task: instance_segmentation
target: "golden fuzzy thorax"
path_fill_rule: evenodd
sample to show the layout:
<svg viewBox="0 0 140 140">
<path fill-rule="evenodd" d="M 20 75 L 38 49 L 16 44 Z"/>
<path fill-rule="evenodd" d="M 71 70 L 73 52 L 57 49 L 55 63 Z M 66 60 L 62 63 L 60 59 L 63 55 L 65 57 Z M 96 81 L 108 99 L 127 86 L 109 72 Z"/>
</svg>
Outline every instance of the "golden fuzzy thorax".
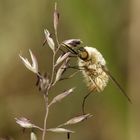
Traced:
<svg viewBox="0 0 140 140">
<path fill-rule="evenodd" d="M 79 58 L 78 61 L 79 68 L 80 68 L 87 84 L 88 88 L 91 90 L 99 92 L 103 91 L 107 84 L 109 79 L 108 75 L 103 71 L 102 66 L 105 66 L 106 64 L 105 60 L 102 55 L 97 49 L 90 47 L 84 47 L 85 50 L 88 54 L 88 58 L 85 60 L 83 60 Z"/>
</svg>

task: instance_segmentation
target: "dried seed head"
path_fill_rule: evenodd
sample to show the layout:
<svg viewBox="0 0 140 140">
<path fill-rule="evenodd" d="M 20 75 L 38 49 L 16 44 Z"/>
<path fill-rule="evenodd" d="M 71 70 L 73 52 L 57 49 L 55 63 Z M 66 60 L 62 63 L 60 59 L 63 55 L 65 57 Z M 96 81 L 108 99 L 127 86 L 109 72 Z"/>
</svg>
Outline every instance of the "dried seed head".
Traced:
<svg viewBox="0 0 140 140">
<path fill-rule="evenodd" d="M 31 50 L 29 50 L 32 62 L 32 64 L 29 62 L 27 58 L 23 58 L 20 54 L 19 56 L 21 59 L 23 63 L 26 67 L 27 68 L 31 71 L 37 74 L 38 72 L 38 63 L 36 58 L 34 54 L 33 54 Z"/>
<path fill-rule="evenodd" d="M 17 125 L 18 123 L 21 127 L 26 128 L 33 128 L 34 126 L 35 125 L 31 123 L 30 120 L 26 119 L 28 118 L 20 117 L 22 118 L 15 118 Z"/>
<path fill-rule="evenodd" d="M 57 30 L 57 29 L 59 21 L 59 17 L 60 15 L 57 9 L 57 3 L 55 3 L 54 18 L 54 28 L 56 32 Z"/>
<path fill-rule="evenodd" d="M 86 114 L 81 116 L 75 117 L 66 122 L 65 125 L 69 125 L 74 124 L 81 122 L 90 117 L 92 117 L 92 115 L 88 114 Z"/>
<path fill-rule="evenodd" d="M 30 136 L 30 140 L 37 140 L 37 137 L 35 133 L 33 132 L 31 132 Z"/>
<path fill-rule="evenodd" d="M 68 39 L 70 40 L 66 40 L 61 43 L 69 47 L 76 47 L 82 43 L 83 42 L 79 39 Z"/>
<path fill-rule="evenodd" d="M 69 57 L 71 53 L 69 52 L 65 53 L 64 55 L 60 55 L 57 60 L 55 66 L 57 66 L 58 65 Z"/>
<path fill-rule="evenodd" d="M 70 125 L 79 123 L 83 121 L 88 118 L 89 118 L 93 116 L 90 114 L 86 114 L 84 115 L 80 115 L 82 116 L 75 117 L 60 125 L 59 127 L 65 126 L 66 125 Z"/>
<path fill-rule="evenodd" d="M 56 78 L 55 79 L 54 84 L 60 80 L 67 67 L 67 65 L 70 59 L 69 60 L 69 56 L 63 63 L 58 70 L 56 74 Z"/>
<path fill-rule="evenodd" d="M 64 128 L 51 128 L 46 130 L 49 131 L 57 133 L 73 133 L 75 132 Z"/>
<path fill-rule="evenodd" d="M 44 31 L 47 42 L 49 46 L 52 50 L 54 53 L 55 49 L 55 45 L 53 39 L 52 40 L 50 32 L 46 29 Z"/>
<path fill-rule="evenodd" d="M 49 105 L 49 106 L 55 103 L 60 101 L 66 97 L 73 92 L 74 88 L 72 88 L 60 94 L 55 97 L 54 98 L 50 104 Z"/>
</svg>

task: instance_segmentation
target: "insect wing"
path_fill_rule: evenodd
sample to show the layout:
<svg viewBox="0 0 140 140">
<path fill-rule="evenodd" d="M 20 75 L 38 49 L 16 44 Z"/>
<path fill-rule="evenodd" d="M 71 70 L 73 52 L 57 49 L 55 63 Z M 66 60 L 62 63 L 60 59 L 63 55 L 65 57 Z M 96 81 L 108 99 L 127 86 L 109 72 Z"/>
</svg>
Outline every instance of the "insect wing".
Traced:
<svg viewBox="0 0 140 140">
<path fill-rule="evenodd" d="M 130 103 L 132 103 L 131 99 L 129 97 L 124 90 L 117 80 L 115 79 L 108 69 L 104 66 L 102 66 L 103 71 L 107 74 L 110 78 L 120 90 L 122 92 L 120 93 L 124 93 L 122 94 L 127 98 Z"/>
<path fill-rule="evenodd" d="M 102 91 L 100 87 L 98 85 L 94 79 L 89 76 L 89 78 L 93 84 L 95 84 L 96 87 L 99 91 L 100 93 Z"/>
</svg>

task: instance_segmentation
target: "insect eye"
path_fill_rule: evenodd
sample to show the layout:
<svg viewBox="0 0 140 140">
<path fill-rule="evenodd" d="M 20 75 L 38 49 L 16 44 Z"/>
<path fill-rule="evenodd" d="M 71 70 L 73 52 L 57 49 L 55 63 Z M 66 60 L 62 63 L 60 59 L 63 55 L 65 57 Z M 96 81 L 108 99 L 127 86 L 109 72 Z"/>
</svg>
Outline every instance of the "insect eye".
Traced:
<svg viewBox="0 0 140 140">
<path fill-rule="evenodd" d="M 83 60 L 87 60 L 88 58 L 88 52 L 85 50 L 79 52 L 79 57 Z"/>
</svg>

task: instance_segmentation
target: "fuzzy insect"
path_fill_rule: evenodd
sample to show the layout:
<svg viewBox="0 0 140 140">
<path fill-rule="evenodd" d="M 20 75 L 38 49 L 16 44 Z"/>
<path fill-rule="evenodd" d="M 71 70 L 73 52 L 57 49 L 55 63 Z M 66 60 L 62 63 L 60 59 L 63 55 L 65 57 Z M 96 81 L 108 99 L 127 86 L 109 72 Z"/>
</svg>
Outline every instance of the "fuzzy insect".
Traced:
<svg viewBox="0 0 140 140">
<path fill-rule="evenodd" d="M 79 68 L 83 68 L 82 69 L 81 71 L 85 79 L 87 85 L 90 91 L 95 91 L 100 92 L 104 90 L 104 89 L 107 85 L 109 78 L 108 74 L 101 68 L 104 66 L 106 66 L 106 62 L 102 55 L 97 49 L 90 47 L 85 47 L 80 50 L 79 55 L 78 62 Z"/>
<path fill-rule="evenodd" d="M 85 112 L 84 109 L 86 98 L 93 92 L 102 92 L 107 85 L 110 78 L 114 83 L 115 83 L 120 90 L 128 100 L 131 104 L 131 100 L 130 99 L 123 89 L 117 81 L 112 75 L 107 68 L 105 59 L 104 58 L 100 52 L 95 48 L 86 46 L 87 47 L 74 48 L 68 44 L 65 43 L 65 44 L 69 50 L 70 51 L 74 54 L 77 55 L 78 59 L 78 64 L 79 68 L 83 75 L 86 83 L 88 87 L 90 92 L 85 96 L 83 100 L 82 107 L 83 113 Z"/>
</svg>

